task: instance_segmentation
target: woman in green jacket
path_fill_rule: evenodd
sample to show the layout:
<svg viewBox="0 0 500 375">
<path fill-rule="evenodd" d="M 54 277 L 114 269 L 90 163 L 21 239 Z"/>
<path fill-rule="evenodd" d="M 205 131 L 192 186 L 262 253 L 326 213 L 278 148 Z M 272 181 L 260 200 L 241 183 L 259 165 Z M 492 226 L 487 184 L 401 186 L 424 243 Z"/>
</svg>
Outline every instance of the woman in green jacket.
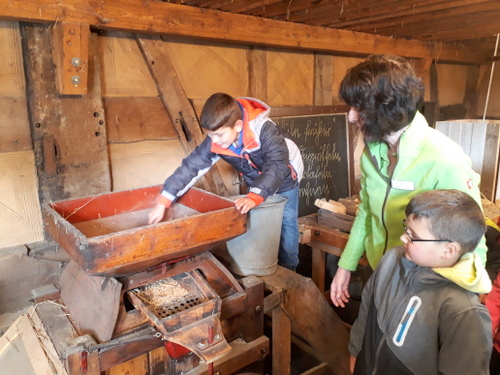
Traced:
<svg viewBox="0 0 500 375">
<path fill-rule="evenodd" d="M 355 269 L 364 251 L 372 269 L 375 268 L 385 251 L 400 244 L 400 236 L 403 230 L 401 223 L 405 216 L 404 210 L 411 198 L 425 191 L 437 189 L 456 189 L 468 193 L 481 205 L 479 188 L 480 176 L 471 169 L 471 161 L 460 146 L 437 130 L 429 127 L 425 119 L 418 109 L 423 100 L 424 87 L 408 61 L 401 57 L 390 55 L 372 55 L 368 59 L 349 70 L 340 87 L 340 96 L 351 108 L 348 115 L 349 122 L 357 123 L 363 135 L 366 144 L 360 162 L 362 175 L 360 197 L 361 203 L 346 246 L 339 261 L 337 271 L 331 284 L 330 297 L 335 306 L 344 307 L 349 298 L 348 288 L 351 272 Z M 475 250 L 486 262 L 486 247 L 484 238 Z"/>
</svg>

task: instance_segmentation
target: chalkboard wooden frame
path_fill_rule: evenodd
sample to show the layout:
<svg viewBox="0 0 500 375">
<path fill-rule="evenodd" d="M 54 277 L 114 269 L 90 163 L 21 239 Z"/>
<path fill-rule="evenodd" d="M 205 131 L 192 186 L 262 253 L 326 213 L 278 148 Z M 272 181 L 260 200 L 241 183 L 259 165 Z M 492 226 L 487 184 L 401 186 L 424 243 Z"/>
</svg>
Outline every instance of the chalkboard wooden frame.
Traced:
<svg viewBox="0 0 500 375">
<path fill-rule="evenodd" d="M 351 163 L 355 130 L 348 124 L 347 117 L 348 106 L 310 106 L 305 107 L 280 107 L 271 109 L 271 118 L 288 132 L 301 149 L 304 158 L 306 172 L 301 185 L 301 193 L 299 203 L 299 217 L 318 211 L 314 204 L 314 199 L 325 197 L 331 199 L 336 199 L 351 195 L 351 188 L 354 184 L 354 169 Z"/>
</svg>

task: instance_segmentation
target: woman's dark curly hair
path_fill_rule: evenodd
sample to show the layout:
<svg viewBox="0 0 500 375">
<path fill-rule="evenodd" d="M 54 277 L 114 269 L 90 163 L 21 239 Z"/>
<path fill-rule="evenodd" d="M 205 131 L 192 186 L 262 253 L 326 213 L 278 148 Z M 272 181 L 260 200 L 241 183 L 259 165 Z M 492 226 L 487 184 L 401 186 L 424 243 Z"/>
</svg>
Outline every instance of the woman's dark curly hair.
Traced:
<svg viewBox="0 0 500 375">
<path fill-rule="evenodd" d="M 370 55 L 367 60 L 350 69 L 342 81 L 340 87 L 340 97 L 349 105 L 357 109 L 362 123 L 361 129 L 367 141 L 382 141 L 386 136 L 407 126 L 413 119 L 423 100 L 424 88 L 420 79 L 409 62 L 404 58 L 393 55 Z"/>
</svg>

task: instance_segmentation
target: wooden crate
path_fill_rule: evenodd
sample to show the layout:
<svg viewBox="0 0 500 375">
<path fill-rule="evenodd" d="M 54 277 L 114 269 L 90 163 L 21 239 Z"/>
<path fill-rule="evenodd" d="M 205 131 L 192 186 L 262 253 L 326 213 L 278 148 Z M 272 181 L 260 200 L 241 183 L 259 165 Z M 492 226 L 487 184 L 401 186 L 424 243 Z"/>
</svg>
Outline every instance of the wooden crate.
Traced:
<svg viewBox="0 0 500 375">
<path fill-rule="evenodd" d="M 481 182 L 480 189 L 487 199 L 493 202 L 500 198 L 498 188 L 500 140 L 499 141 L 500 125 L 500 120 L 487 120 L 470 119 L 466 120 L 436 121 L 436 129 L 442 132 L 461 146 L 466 154 L 472 159 L 472 169 L 481 175 Z"/>
<path fill-rule="evenodd" d="M 192 255 L 210 249 L 219 243 L 246 232 L 247 215 L 243 215 L 235 209 L 233 201 L 199 189 L 191 188 L 170 208 L 160 223 L 151 225 L 147 224 L 149 210 L 155 205 L 162 186 L 142 188 L 44 204 L 42 208 L 44 223 L 48 232 L 71 256 L 82 269 L 90 275 L 119 276 L 141 271 L 166 261 Z"/>
</svg>

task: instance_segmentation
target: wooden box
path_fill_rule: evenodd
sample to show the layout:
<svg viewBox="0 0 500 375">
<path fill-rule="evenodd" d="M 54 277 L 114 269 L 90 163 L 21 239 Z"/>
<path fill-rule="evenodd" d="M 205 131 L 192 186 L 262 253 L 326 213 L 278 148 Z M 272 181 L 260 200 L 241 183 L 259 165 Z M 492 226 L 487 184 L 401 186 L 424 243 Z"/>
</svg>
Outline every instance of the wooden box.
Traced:
<svg viewBox="0 0 500 375">
<path fill-rule="evenodd" d="M 322 225 L 340 230 L 346 233 L 350 233 L 355 217 L 350 215 L 339 213 L 334 212 L 321 208 L 318 211 L 318 224 Z"/>
<path fill-rule="evenodd" d="M 49 203 L 42 206 L 44 223 L 47 230 L 57 243 L 63 247 L 84 271 L 90 275 L 118 276 L 140 271 L 167 261 L 195 254 L 209 249 L 222 242 L 246 232 L 247 217 L 235 209 L 233 201 L 199 189 L 191 188 L 168 209 L 163 220 L 159 224 L 147 225 L 148 213 L 155 204 L 162 186 L 149 187 Z"/>
<path fill-rule="evenodd" d="M 480 189 L 487 199 L 493 202 L 499 199 L 498 188 L 499 155 L 500 149 L 500 121 L 496 120 L 488 120 L 468 119 L 464 120 L 440 121 L 436 122 L 436 129 L 442 132 L 461 146 L 466 154 L 471 158 L 473 170 L 481 175 L 481 180 Z"/>
</svg>

